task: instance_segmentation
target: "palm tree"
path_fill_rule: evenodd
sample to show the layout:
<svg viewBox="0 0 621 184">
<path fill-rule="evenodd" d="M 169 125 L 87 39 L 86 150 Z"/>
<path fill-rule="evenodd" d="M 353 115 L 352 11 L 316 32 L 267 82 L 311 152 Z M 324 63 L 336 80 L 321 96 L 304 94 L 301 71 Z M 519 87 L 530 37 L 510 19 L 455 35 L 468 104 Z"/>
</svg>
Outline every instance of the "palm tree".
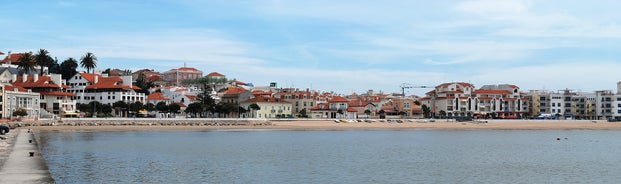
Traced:
<svg viewBox="0 0 621 184">
<path fill-rule="evenodd" d="M 48 54 L 50 53 L 48 51 L 44 49 L 40 49 L 36 55 L 35 54 L 34 58 L 36 65 L 40 66 L 40 75 L 43 75 L 43 70 L 44 66 L 47 66 L 54 61 L 53 60 Z"/>
<path fill-rule="evenodd" d="M 17 65 L 19 66 L 16 68 L 24 70 L 25 73 L 27 73 L 35 68 L 35 63 L 33 62 L 34 58 L 34 57 L 31 52 L 26 52 L 28 53 L 24 53 L 21 58 L 19 58 Z"/>
<path fill-rule="evenodd" d="M 90 70 L 95 68 L 97 65 L 97 58 L 93 53 L 87 52 L 81 59 L 80 63 L 82 67 L 87 69 L 87 73 L 90 73 Z"/>
</svg>

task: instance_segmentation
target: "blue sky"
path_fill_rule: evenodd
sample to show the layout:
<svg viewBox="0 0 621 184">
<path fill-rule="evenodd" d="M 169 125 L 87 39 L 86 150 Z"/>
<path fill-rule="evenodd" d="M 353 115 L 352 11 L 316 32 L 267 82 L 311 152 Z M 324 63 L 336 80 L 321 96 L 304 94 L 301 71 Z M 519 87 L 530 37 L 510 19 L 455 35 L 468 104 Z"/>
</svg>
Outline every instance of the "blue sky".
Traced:
<svg viewBox="0 0 621 184">
<path fill-rule="evenodd" d="M 197 68 L 207 73 L 216 71 L 239 80 L 261 86 L 273 81 L 283 87 L 308 88 L 345 94 L 362 93 L 369 89 L 386 92 L 400 92 L 399 84 L 432 85 L 455 81 L 471 82 L 478 87 L 488 84 L 516 84 L 523 90 L 537 89 L 558 90 L 567 88 L 586 92 L 605 89 L 616 89 L 616 83 L 621 80 L 621 51 L 621 17 L 618 12 L 621 1 L 543 0 L 406 1 L 322 0 L 305 1 L 289 0 L 198 1 L 186 0 L 105 0 L 85 0 L 39 1 L 3 1 L 0 12 L 0 51 L 25 52 L 44 48 L 61 61 L 69 57 L 79 58 L 87 52 L 93 52 L 99 59 L 98 68 L 119 68 L 135 70 L 146 68 L 164 71 L 185 65 Z M 411 89 L 406 93 L 422 95 L 430 89 Z"/>
</svg>

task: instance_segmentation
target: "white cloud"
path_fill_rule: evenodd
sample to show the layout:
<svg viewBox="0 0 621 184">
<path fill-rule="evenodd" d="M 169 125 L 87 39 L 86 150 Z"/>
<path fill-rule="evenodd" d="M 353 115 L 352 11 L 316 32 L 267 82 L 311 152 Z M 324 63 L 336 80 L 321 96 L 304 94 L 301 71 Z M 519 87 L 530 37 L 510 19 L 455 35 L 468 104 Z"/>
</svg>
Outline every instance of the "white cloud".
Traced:
<svg viewBox="0 0 621 184">
<path fill-rule="evenodd" d="M 62 57 L 76 57 L 81 55 L 86 52 L 93 52 L 100 58 L 120 58 L 142 60 L 163 60 L 185 62 L 196 64 L 211 63 L 217 63 L 229 65 L 254 64 L 260 64 L 264 62 L 259 59 L 251 57 L 250 49 L 252 45 L 241 41 L 237 41 L 222 33 L 216 30 L 202 29 L 191 29 L 187 30 L 173 30 L 146 32 L 104 34 L 95 36 L 73 37 L 67 37 L 65 41 L 78 44 L 66 46 L 61 48 L 51 48 L 47 49 Z"/>
</svg>

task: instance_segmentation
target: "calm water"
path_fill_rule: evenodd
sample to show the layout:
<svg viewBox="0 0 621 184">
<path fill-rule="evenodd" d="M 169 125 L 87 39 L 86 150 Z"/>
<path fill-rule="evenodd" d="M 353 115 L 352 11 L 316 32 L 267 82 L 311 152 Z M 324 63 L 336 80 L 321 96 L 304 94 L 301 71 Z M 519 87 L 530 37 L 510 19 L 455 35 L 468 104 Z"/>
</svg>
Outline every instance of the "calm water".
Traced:
<svg viewBox="0 0 621 184">
<path fill-rule="evenodd" d="M 621 131 L 561 130 L 534 131 L 530 130 L 413 130 L 395 131 L 391 130 L 311 131 L 180 131 L 144 132 L 55 132 L 41 133 L 41 148 L 57 183 L 621 183 Z"/>
</svg>

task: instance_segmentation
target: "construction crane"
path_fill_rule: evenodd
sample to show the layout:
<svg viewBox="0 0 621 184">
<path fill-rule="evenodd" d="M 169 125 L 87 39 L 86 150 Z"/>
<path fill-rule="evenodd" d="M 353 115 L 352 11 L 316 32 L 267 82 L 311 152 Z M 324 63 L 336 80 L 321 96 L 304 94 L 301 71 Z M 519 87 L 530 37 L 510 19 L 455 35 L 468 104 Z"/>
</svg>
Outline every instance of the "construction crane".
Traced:
<svg viewBox="0 0 621 184">
<path fill-rule="evenodd" d="M 405 89 L 416 88 L 435 88 L 431 86 L 414 86 L 408 83 L 402 83 L 400 87 L 401 87 L 402 91 L 402 94 L 405 98 Z"/>
</svg>

